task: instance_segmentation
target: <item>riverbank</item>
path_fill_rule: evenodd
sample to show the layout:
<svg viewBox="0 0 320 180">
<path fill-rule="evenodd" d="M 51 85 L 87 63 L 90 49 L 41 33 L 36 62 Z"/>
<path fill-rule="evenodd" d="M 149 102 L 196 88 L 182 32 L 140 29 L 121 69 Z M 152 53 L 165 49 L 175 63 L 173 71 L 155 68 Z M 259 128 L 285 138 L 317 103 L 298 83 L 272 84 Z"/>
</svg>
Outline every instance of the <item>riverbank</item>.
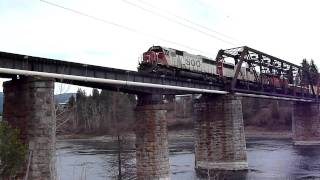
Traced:
<svg viewBox="0 0 320 180">
<path fill-rule="evenodd" d="M 291 130 L 287 130 L 286 128 L 280 128 L 272 130 L 265 128 L 252 126 L 249 126 L 245 127 L 245 137 L 248 138 L 268 138 L 277 139 L 290 138 L 292 137 L 292 133 Z"/>
<path fill-rule="evenodd" d="M 292 136 L 292 132 L 288 130 L 283 129 L 271 130 L 265 128 L 257 127 L 245 127 L 245 137 L 248 138 L 269 138 L 276 139 L 291 138 Z M 107 135 L 103 135 L 97 136 L 97 135 L 75 134 L 72 134 L 68 135 L 59 135 L 57 139 L 58 141 L 61 140 L 76 140 L 80 141 L 83 140 L 87 141 L 88 140 L 109 142 L 114 140 L 113 136 Z M 169 131 L 168 135 L 169 137 L 169 141 L 175 141 L 181 139 L 188 139 L 193 140 L 194 138 L 194 131 L 191 129 L 187 130 L 173 130 Z M 129 133 L 126 138 L 131 140 L 135 140 L 135 136 L 133 133 Z"/>
</svg>

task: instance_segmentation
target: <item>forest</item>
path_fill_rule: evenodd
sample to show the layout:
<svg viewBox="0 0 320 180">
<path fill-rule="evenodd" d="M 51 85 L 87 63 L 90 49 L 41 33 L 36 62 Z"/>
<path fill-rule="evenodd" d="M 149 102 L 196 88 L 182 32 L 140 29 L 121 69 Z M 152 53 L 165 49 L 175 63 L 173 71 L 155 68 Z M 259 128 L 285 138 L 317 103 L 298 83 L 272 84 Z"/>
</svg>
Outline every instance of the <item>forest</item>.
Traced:
<svg viewBox="0 0 320 180">
<path fill-rule="evenodd" d="M 115 92 L 104 90 L 93 89 L 91 95 L 86 94 L 85 90 L 78 89 L 77 93 L 69 98 L 68 102 L 64 104 L 58 104 L 56 116 L 57 116 L 57 132 L 63 134 L 80 134 L 113 134 L 115 130 L 119 130 L 119 129 L 128 131 L 132 130 L 133 125 L 134 121 L 134 110 L 136 102 L 136 96 L 119 92 Z"/>
</svg>

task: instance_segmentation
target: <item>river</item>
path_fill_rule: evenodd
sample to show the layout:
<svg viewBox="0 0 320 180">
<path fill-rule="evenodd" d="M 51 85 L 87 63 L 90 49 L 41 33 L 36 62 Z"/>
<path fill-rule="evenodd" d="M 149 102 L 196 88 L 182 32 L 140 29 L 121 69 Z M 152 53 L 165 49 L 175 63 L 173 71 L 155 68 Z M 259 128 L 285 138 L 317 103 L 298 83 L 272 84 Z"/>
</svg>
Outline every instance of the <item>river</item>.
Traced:
<svg viewBox="0 0 320 180">
<path fill-rule="evenodd" d="M 250 169 L 246 172 L 237 172 L 230 174 L 221 173 L 214 179 L 220 179 L 224 178 L 229 179 L 243 180 L 260 179 L 320 179 L 320 147 L 314 146 L 293 146 L 291 139 L 252 138 L 247 138 L 247 156 Z M 87 139 L 79 140 L 59 140 L 57 143 L 57 164 L 58 178 L 61 180 L 102 180 L 111 179 L 112 171 L 112 161 L 115 157 L 115 145 L 112 141 L 107 141 Z M 181 139 L 170 140 L 170 163 L 171 179 L 178 180 L 210 179 L 206 177 L 202 178 L 196 176 L 194 168 L 194 163 L 193 142 L 192 138 L 179 138 Z M 131 152 L 132 156 L 135 153 Z"/>
</svg>

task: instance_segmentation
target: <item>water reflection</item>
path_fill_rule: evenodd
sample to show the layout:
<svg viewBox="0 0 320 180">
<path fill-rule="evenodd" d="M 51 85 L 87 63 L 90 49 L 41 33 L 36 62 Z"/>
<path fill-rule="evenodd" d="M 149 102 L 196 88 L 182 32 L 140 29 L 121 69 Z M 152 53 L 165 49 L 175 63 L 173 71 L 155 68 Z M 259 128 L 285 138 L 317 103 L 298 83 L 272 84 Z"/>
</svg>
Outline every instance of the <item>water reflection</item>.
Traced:
<svg viewBox="0 0 320 180">
<path fill-rule="evenodd" d="M 198 170 L 196 171 L 197 175 L 197 179 L 202 180 L 210 179 L 213 180 L 243 180 L 247 179 L 248 172 L 247 170 L 237 171 L 214 171 Z"/>
<path fill-rule="evenodd" d="M 198 171 L 197 176 L 194 167 L 193 139 L 185 138 L 170 142 L 170 163 L 171 179 L 182 179 L 186 180 L 203 179 L 232 179 L 236 180 L 267 179 L 320 179 L 320 147 L 314 146 L 293 146 L 291 139 L 247 139 L 247 152 L 249 167 L 249 171 L 242 171 L 238 172 L 234 171 Z M 109 141 L 73 140 L 74 141 L 60 141 L 56 144 L 58 148 L 57 152 L 58 156 L 57 163 L 59 179 L 64 180 L 92 179 L 97 180 L 111 179 L 110 168 L 110 160 L 115 156 L 115 144 Z"/>
<path fill-rule="evenodd" d="M 302 179 L 320 179 L 320 154 L 319 150 L 320 148 L 316 146 L 294 146 L 294 154 L 296 158 L 295 166 L 295 170 L 300 170 L 298 171 L 300 172 L 296 173 L 296 177 Z"/>
<path fill-rule="evenodd" d="M 248 157 L 248 161 L 251 172 L 249 171 L 247 179 L 262 179 L 260 178 L 269 179 L 309 179 L 320 178 L 320 173 L 319 169 L 320 163 L 320 147 L 314 146 L 293 146 L 291 139 L 274 140 L 272 139 L 247 139 Z"/>
</svg>

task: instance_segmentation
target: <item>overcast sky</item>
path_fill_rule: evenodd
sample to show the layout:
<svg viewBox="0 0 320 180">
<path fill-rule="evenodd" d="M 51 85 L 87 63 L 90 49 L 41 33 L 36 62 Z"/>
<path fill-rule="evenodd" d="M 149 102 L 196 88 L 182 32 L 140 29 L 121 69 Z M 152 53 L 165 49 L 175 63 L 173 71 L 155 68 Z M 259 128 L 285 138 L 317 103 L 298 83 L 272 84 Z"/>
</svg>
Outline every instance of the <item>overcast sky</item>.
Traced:
<svg viewBox="0 0 320 180">
<path fill-rule="evenodd" d="M 299 64 L 302 58 L 313 59 L 320 65 L 320 53 L 319 49 L 320 35 L 319 21 L 320 17 L 320 1 L 314 0 L 303 1 L 293 0 L 211 0 L 92 0 L 46 0 L 46 2 L 39 0 L 0 0 L 0 51 L 32 55 L 117 68 L 135 70 L 138 64 L 138 57 L 152 45 L 162 45 L 214 58 L 219 49 L 229 48 L 246 45 L 272 55 L 294 63 Z M 76 88 L 64 88 L 74 92 Z M 63 6 L 64 9 L 55 5 Z M 73 13 L 70 9 L 77 11 Z"/>
</svg>

